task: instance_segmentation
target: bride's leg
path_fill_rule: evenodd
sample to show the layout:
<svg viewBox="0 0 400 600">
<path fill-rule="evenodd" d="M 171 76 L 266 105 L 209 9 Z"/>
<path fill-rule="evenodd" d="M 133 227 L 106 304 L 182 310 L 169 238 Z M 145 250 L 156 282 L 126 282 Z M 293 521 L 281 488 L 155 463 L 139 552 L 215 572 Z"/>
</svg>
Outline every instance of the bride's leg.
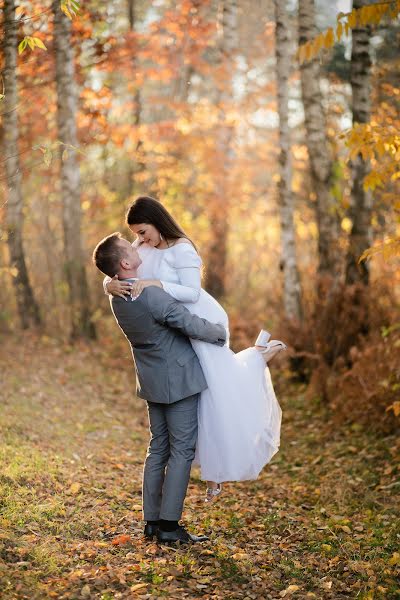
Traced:
<svg viewBox="0 0 400 600">
<path fill-rule="evenodd" d="M 207 486 L 205 500 L 204 498 L 205 503 L 210 503 L 214 502 L 217 497 L 221 494 L 222 490 L 222 485 L 219 483 L 212 481 L 207 481 Z"/>
</svg>

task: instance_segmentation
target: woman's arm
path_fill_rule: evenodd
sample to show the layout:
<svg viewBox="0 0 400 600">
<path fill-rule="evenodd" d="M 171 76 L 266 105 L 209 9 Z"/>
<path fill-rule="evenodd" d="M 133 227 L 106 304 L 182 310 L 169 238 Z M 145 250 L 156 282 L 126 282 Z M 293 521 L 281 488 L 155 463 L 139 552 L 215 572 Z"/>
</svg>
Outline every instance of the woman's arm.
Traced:
<svg viewBox="0 0 400 600">
<path fill-rule="evenodd" d="M 170 264 L 178 275 L 179 283 L 174 283 L 163 280 L 149 280 L 143 279 L 133 284 L 132 291 L 132 296 L 135 297 L 139 295 L 145 287 L 152 286 L 161 287 L 176 300 L 187 303 L 195 303 L 199 298 L 201 290 L 201 276 L 200 271 L 201 263 L 201 259 L 192 245 L 185 242 L 178 242 L 174 251 L 174 255 Z"/>
<path fill-rule="evenodd" d="M 176 268 L 179 276 L 180 284 L 168 282 L 161 280 L 162 288 L 176 300 L 183 302 L 193 303 L 197 302 L 200 296 L 201 288 L 201 282 L 200 267 L 185 267 L 181 268 Z"/>
<path fill-rule="evenodd" d="M 140 295 L 144 288 L 151 286 L 155 286 L 163 289 L 176 300 L 183 302 L 195 303 L 199 298 L 201 289 L 200 276 L 200 272 L 198 268 L 194 267 L 195 268 L 187 268 L 177 269 L 181 283 L 182 284 L 178 284 L 160 280 L 139 280 L 132 285 L 131 294 L 134 298 Z"/>
</svg>

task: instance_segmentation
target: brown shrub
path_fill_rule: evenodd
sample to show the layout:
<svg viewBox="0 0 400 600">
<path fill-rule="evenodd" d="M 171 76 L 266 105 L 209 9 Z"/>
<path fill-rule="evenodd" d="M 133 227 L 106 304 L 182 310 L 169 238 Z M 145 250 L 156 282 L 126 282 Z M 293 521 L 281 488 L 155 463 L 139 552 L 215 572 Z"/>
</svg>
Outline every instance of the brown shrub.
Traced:
<svg viewBox="0 0 400 600">
<path fill-rule="evenodd" d="M 334 419 L 344 422 L 357 422 L 375 430 L 392 431 L 399 426 L 400 420 L 391 407 L 396 400 L 400 400 L 400 319 L 399 308 L 389 287 L 382 285 L 369 288 L 358 285 L 341 287 L 323 302 L 317 303 L 305 316 L 302 323 L 286 323 L 283 337 L 291 347 L 289 358 L 290 367 L 294 378 L 309 384 L 308 392 L 309 396 L 318 396 L 330 410 Z"/>
</svg>

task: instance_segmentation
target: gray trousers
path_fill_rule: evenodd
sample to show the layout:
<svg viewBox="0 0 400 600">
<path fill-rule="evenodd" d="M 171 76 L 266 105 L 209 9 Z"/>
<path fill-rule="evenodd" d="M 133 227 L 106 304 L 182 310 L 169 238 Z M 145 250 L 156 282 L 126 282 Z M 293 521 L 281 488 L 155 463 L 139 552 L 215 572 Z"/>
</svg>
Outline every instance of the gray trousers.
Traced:
<svg viewBox="0 0 400 600">
<path fill-rule="evenodd" d="M 191 464 L 194 458 L 197 438 L 198 422 L 197 410 L 200 393 L 169 404 L 147 402 L 151 437 L 145 461 L 143 476 L 143 512 L 144 520 L 179 520 L 181 517 L 191 470 Z"/>
</svg>

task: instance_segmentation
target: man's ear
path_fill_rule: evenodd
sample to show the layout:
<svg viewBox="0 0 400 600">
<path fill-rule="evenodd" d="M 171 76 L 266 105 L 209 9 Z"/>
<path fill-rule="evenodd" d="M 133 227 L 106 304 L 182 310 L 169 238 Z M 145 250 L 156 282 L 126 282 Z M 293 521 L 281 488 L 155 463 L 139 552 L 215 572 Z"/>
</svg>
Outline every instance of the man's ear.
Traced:
<svg viewBox="0 0 400 600">
<path fill-rule="evenodd" d="M 130 269 L 130 265 L 129 261 L 126 260 L 128 259 L 123 258 L 125 259 L 121 259 L 120 263 L 120 267 L 123 269 Z"/>
</svg>

